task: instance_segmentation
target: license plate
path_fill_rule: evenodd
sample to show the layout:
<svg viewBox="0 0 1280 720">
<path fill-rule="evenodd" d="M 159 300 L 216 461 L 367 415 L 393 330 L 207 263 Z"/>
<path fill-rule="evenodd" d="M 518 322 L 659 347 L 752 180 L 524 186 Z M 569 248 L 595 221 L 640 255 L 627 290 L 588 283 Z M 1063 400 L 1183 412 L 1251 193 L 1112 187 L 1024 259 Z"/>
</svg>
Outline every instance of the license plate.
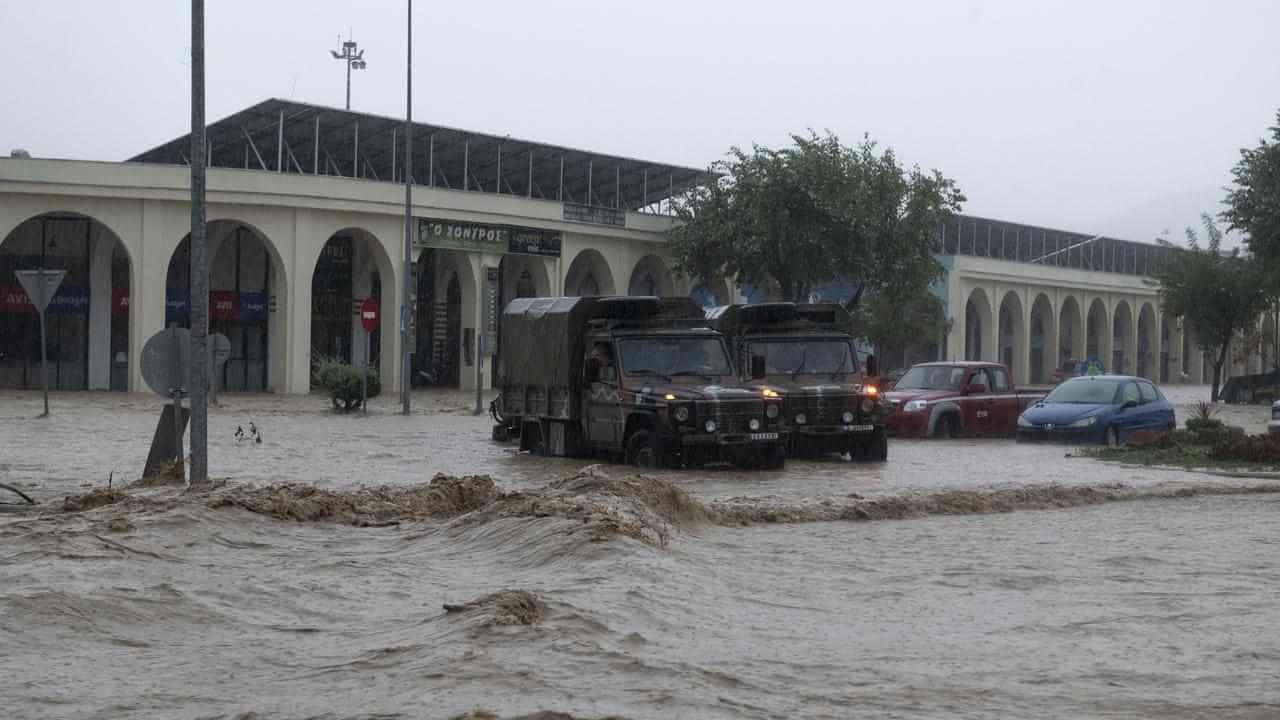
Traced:
<svg viewBox="0 0 1280 720">
<path fill-rule="evenodd" d="M 749 440 L 777 440 L 779 437 L 778 433 L 774 432 L 767 432 L 765 433 L 753 433 L 749 434 Z"/>
<path fill-rule="evenodd" d="M 874 425 L 845 425 L 844 430 L 851 432 L 872 432 L 874 429 Z"/>
</svg>

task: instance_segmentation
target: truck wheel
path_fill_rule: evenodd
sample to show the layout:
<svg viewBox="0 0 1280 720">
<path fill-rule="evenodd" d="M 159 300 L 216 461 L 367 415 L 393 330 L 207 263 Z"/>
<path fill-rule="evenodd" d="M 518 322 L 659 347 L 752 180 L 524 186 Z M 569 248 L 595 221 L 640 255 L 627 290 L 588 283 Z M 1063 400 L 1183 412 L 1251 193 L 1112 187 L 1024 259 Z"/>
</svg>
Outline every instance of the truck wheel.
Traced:
<svg viewBox="0 0 1280 720">
<path fill-rule="evenodd" d="M 659 469 L 662 465 L 661 450 L 657 445 L 655 436 L 650 431 L 642 429 L 634 432 L 627 444 L 627 450 L 626 457 L 628 462 L 642 469 Z"/>
<path fill-rule="evenodd" d="M 786 454 L 782 445 L 776 445 L 767 448 L 761 451 L 761 465 L 764 469 L 771 470 L 777 470 L 781 469 L 785 466 Z"/>
<path fill-rule="evenodd" d="M 935 432 L 935 437 L 947 439 L 955 439 L 958 435 L 958 426 L 954 414 L 947 414 L 939 418 Z"/>
<path fill-rule="evenodd" d="M 878 429 L 874 432 L 872 442 L 868 448 L 868 455 L 870 459 L 880 462 L 887 462 L 888 452 L 887 433 L 882 429 Z"/>
</svg>

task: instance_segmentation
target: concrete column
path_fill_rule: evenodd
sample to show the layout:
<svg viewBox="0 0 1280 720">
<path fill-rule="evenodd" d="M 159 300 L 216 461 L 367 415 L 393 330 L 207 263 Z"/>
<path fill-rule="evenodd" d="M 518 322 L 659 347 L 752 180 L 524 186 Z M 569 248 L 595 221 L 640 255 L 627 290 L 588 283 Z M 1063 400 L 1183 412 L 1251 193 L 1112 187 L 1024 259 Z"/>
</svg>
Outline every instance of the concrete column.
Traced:
<svg viewBox="0 0 1280 720">
<path fill-rule="evenodd" d="M 310 393 L 311 371 L 310 363 L 311 335 L 312 273 L 326 238 L 315 239 L 318 233 L 304 210 L 294 210 L 291 241 L 286 247 L 281 247 L 282 260 L 288 270 L 288 278 L 274 278 L 272 293 L 276 298 L 276 312 L 270 316 L 272 352 L 272 384 L 278 391 L 283 384 L 285 392 L 292 394 L 306 394 Z"/>
<path fill-rule="evenodd" d="M 111 259 L 117 241 L 108 233 L 102 232 L 99 226 L 93 238 L 91 250 L 89 289 L 90 293 L 88 330 L 89 336 L 88 370 L 89 390 L 109 390 L 110 386 L 112 361 L 110 344 L 112 311 Z"/>
<path fill-rule="evenodd" d="M 1024 285 L 1015 290 L 1020 302 L 1021 316 L 1021 332 L 1014 331 L 1014 366 L 1011 370 L 1016 383 L 1028 385 L 1031 381 L 1031 330 L 1032 310 L 1029 289 Z"/>
<path fill-rule="evenodd" d="M 1107 372 L 1116 371 L 1113 367 L 1114 345 L 1114 303 L 1111 297 L 1102 297 L 1104 312 L 1102 318 L 1102 325 L 1099 329 L 1098 356 Z"/>
<path fill-rule="evenodd" d="M 132 266 L 130 319 L 129 386 L 131 391 L 145 392 L 149 391 L 141 375 L 141 357 L 146 341 L 154 334 L 164 328 L 166 279 L 169 260 L 182 234 L 176 239 L 169 238 L 166 226 L 167 214 L 161 202 L 144 200 L 139 203 L 141 238 Z M 179 213 L 187 206 L 175 206 Z M 175 221 L 172 230 L 177 231 L 179 224 Z"/>
<path fill-rule="evenodd" d="M 1160 371 L 1162 363 L 1162 352 L 1163 332 L 1162 315 L 1158 309 L 1153 313 L 1154 321 L 1153 341 L 1151 349 L 1152 360 L 1151 361 L 1147 378 L 1159 383 L 1160 379 Z"/>
<path fill-rule="evenodd" d="M 1131 317 L 1128 335 L 1125 341 L 1132 350 L 1126 350 L 1125 357 L 1127 368 L 1132 374 L 1137 375 L 1138 371 L 1137 363 L 1139 348 L 1139 336 L 1138 329 L 1139 325 L 1140 309 L 1135 310 L 1131 308 Z M 1131 305 L 1136 304 L 1138 298 L 1130 298 Z"/>
</svg>

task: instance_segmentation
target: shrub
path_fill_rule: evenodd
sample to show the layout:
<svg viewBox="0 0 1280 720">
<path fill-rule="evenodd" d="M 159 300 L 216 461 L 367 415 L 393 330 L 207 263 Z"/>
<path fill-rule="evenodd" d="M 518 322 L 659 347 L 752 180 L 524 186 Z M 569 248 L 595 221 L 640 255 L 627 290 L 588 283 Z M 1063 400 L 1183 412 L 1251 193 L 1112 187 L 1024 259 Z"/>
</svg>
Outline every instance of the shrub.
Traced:
<svg viewBox="0 0 1280 720">
<path fill-rule="evenodd" d="M 1251 436 L 1228 433 L 1227 438 L 1217 444 L 1210 450 L 1209 457 L 1216 460 L 1233 461 L 1266 464 L 1280 464 L 1280 436 L 1268 434 Z"/>
<path fill-rule="evenodd" d="M 315 383 L 328 392 L 333 403 L 334 408 L 340 412 L 348 412 L 361 407 L 361 393 L 362 374 L 360 369 L 334 360 L 323 360 L 317 366 L 315 372 Z M 370 370 L 368 374 L 367 397 L 372 398 L 380 394 L 380 380 L 376 371 Z"/>
</svg>

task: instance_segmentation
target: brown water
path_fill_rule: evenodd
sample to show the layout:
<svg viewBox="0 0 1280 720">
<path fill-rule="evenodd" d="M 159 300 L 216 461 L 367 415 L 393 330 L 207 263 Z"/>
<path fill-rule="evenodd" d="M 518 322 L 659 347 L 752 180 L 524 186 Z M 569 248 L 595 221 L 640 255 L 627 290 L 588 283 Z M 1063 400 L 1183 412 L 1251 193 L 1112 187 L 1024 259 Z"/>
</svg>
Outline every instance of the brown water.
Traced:
<svg viewBox="0 0 1280 720">
<path fill-rule="evenodd" d="M 464 413 L 393 414 L 390 402 L 367 418 L 329 416 L 318 399 L 232 397 L 211 419 L 212 470 L 229 484 L 197 497 L 167 488 L 135 490 L 87 512 L 55 512 L 63 496 L 104 486 L 107 474 L 135 478 L 155 422 L 153 400 L 141 397 L 55 396 L 55 417 L 37 421 L 38 395 L 0 394 L 0 482 L 19 484 L 51 508 L 39 515 L 0 514 L 0 703 L 6 717 L 456 717 L 481 708 L 507 718 L 547 710 L 582 718 L 1061 717 L 1280 718 L 1280 497 L 1266 481 L 1227 480 L 1189 473 L 1131 469 L 1065 456 L 1065 449 L 998 442 L 893 442 L 888 464 L 792 463 L 781 474 L 677 473 L 646 481 L 622 469 L 520 456 L 487 441 L 487 423 Z M 233 429 L 252 420 L 264 430 L 262 445 L 237 445 Z M 440 481 L 429 485 L 435 473 L 491 475 L 497 483 Z"/>
</svg>

